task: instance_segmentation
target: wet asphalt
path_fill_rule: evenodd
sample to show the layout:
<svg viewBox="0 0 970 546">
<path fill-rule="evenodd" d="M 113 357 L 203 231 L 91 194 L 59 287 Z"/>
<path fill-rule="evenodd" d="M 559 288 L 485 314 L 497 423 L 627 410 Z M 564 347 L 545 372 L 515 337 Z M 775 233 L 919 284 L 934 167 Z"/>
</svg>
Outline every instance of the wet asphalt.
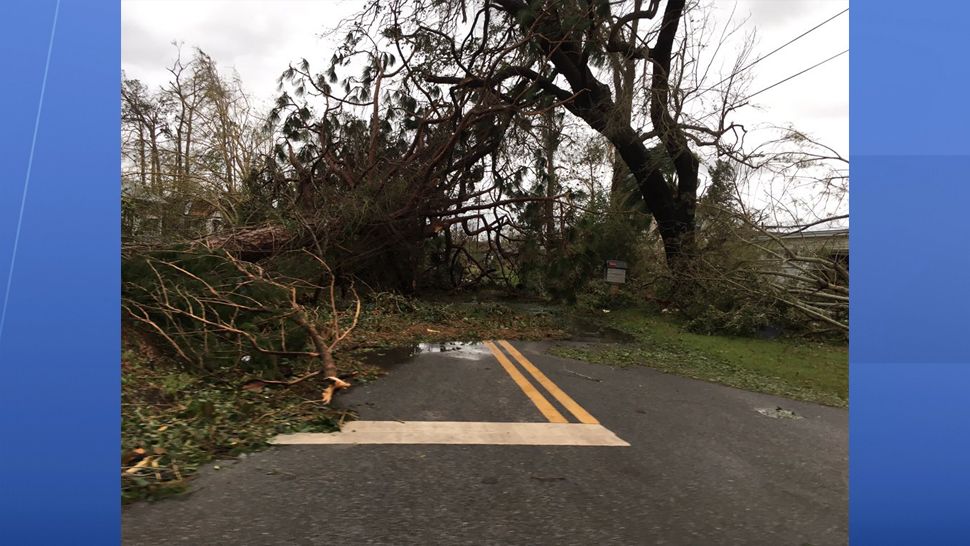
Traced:
<svg viewBox="0 0 970 546">
<path fill-rule="evenodd" d="M 514 342 L 515 347 L 606 427 L 632 445 L 624 447 L 427 445 L 328 445 L 280 446 L 202 471 L 192 493 L 178 498 L 129 506 L 121 514 L 124 545 L 400 545 L 421 544 L 530 545 L 659 544 L 682 545 L 840 545 L 848 542 L 848 411 L 759 394 L 639 368 L 610 368 L 547 355 L 551 343 Z M 366 420 L 544 422 L 543 417 L 484 347 L 479 345 L 400 358 L 382 379 L 354 387 L 337 400 Z M 781 407 L 798 418 L 772 418 L 757 411 Z"/>
</svg>

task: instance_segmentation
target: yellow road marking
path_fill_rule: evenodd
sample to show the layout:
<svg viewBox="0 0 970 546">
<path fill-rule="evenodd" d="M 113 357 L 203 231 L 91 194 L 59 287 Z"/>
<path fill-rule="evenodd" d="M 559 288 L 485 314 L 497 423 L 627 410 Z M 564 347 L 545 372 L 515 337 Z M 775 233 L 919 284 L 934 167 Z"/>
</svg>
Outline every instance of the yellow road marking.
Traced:
<svg viewBox="0 0 970 546">
<path fill-rule="evenodd" d="M 503 339 L 497 342 L 513 357 L 564 407 L 575 416 L 580 423 L 587 424 L 600 424 L 597 420 L 564 392 L 544 374 L 509 343 Z"/>
<path fill-rule="evenodd" d="M 484 344 L 498 361 L 513 380 L 526 395 L 546 418 L 549 422 L 556 423 L 568 423 L 568 420 L 557 410 L 551 404 L 522 374 L 494 344 L 489 341 L 485 341 Z"/>
</svg>

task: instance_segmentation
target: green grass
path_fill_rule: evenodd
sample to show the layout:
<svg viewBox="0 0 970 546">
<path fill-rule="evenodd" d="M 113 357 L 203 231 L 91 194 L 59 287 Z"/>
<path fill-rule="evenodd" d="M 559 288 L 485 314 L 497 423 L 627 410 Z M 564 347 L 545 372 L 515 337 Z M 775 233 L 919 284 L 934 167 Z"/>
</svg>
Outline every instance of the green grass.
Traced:
<svg viewBox="0 0 970 546">
<path fill-rule="evenodd" d="M 623 367 L 646 366 L 666 372 L 724 384 L 734 387 L 845 408 L 848 403 L 848 351 L 847 346 L 786 340 L 767 340 L 695 334 L 683 331 L 676 320 L 641 309 L 627 309 L 596 317 L 597 322 L 629 334 L 635 338 L 634 343 L 577 348 L 561 346 L 553 349 L 554 354 L 601 364 Z"/>
</svg>

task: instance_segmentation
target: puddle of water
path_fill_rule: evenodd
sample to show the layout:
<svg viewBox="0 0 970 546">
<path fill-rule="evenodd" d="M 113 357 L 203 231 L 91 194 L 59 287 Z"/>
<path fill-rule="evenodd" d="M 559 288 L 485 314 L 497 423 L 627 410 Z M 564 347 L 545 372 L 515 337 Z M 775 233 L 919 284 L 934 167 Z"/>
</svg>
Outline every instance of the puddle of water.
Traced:
<svg viewBox="0 0 970 546">
<path fill-rule="evenodd" d="M 484 344 L 476 342 L 445 342 L 441 343 L 419 343 L 415 349 L 415 354 L 424 353 L 443 353 L 447 352 L 451 356 L 458 358 L 477 360 L 483 357 L 492 354 Z"/>
<path fill-rule="evenodd" d="M 447 353 L 450 357 L 471 360 L 479 360 L 490 355 L 490 351 L 481 343 L 473 342 L 441 342 L 439 343 L 422 343 L 411 346 L 397 346 L 369 353 L 363 360 L 367 363 L 388 370 L 411 361 L 422 353 Z"/>
</svg>

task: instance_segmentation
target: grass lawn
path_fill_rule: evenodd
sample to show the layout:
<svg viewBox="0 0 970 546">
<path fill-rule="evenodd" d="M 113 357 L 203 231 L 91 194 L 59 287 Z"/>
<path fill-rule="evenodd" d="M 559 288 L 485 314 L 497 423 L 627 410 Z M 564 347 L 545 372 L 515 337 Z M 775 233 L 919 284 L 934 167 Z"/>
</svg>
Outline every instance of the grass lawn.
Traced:
<svg viewBox="0 0 970 546">
<path fill-rule="evenodd" d="M 552 352 L 560 356 L 620 367 L 645 366 L 667 372 L 724 384 L 739 388 L 840 407 L 848 406 L 848 349 L 846 345 L 839 345 L 788 340 L 767 340 L 694 334 L 684 331 L 676 320 L 644 309 L 625 309 L 595 317 L 597 322 L 633 336 L 635 341 L 628 344 L 615 344 L 580 348 L 563 346 L 555 347 Z"/>
</svg>

